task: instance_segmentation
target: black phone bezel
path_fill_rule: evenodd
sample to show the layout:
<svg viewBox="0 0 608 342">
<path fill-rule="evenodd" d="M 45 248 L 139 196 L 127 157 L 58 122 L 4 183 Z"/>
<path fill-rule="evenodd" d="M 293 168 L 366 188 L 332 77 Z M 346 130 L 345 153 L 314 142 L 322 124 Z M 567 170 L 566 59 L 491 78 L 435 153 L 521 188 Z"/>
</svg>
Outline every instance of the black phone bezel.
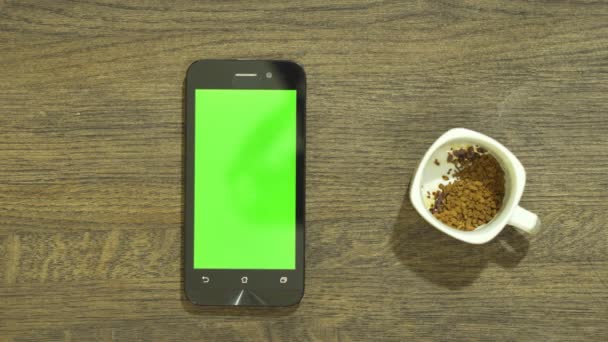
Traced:
<svg viewBox="0 0 608 342">
<path fill-rule="evenodd" d="M 192 303 L 202 305 L 263 306 L 286 306 L 300 303 L 304 290 L 305 204 L 305 122 L 306 100 L 306 77 L 302 67 L 290 61 L 244 60 L 200 60 L 191 64 L 187 71 L 185 85 L 185 156 L 184 265 L 184 289 L 186 296 Z M 276 270 L 194 269 L 193 265 L 194 163 L 194 107 L 195 89 L 295 89 L 297 98 L 296 186 L 296 270 Z M 281 277 L 287 277 L 287 282 L 281 282 Z M 242 277 L 247 277 L 247 283 L 243 283 Z M 203 276 L 209 278 L 203 282 Z M 267 73 L 271 73 L 271 77 L 267 77 Z"/>
</svg>

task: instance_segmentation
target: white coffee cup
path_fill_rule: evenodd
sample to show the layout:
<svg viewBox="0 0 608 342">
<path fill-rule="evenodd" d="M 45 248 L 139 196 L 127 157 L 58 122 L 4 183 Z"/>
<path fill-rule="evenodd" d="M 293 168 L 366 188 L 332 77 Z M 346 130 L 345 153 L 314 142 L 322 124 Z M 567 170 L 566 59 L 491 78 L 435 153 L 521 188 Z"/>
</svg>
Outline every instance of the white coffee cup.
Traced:
<svg viewBox="0 0 608 342">
<path fill-rule="evenodd" d="M 527 233 L 534 234 L 540 229 L 540 221 L 537 215 L 519 206 L 519 202 L 524 190 L 526 179 L 526 173 L 520 161 L 505 147 L 494 139 L 474 131 L 462 128 L 456 128 L 448 131 L 438 138 L 427 151 L 419 164 L 410 184 L 410 201 L 419 214 L 435 228 L 459 240 L 474 244 L 482 244 L 491 240 L 499 234 L 507 224 Z M 453 164 L 446 161 L 448 153 L 451 147 L 455 149 L 473 145 L 477 145 L 484 148 L 497 159 L 505 174 L 505 193 L 501 207 L 493 219 L 489 222 L 478 227 L 472 231 L 465 231 L 450 227 L 433 216 L 429 209 L 434 198 L 427 198 L 427 191 L 431 193 L 437 190 L 440 183 L 446 184 L 450 181 L 445 181 L 441 176 L 447 174 L 448 168 L 454 168 Z M 435 158 L 440 162 L 439 166 L 435 164 Z"/>
</svg>

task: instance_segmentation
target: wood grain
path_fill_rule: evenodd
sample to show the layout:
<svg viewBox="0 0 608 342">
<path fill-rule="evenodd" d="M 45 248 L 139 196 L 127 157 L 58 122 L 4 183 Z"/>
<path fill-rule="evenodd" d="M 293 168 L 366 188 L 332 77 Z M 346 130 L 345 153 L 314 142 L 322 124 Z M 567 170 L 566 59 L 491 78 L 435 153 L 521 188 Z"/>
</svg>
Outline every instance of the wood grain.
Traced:
<svg viewBox="0 0 608 342">
<path fill-rule="evenodd" d="M 597 1 L 508 2 L 486 1 L 327 1 L 128 2 L 113 0 L 1 1 L 0 6 L 0 290 L 0 340 L 16 341 L 259 340 L 338 340 L 343 341 L 402 340 L 608 340 L 608 203 L 606 171 L 608 167 L 608 3 Z M 307 151 L 307 273 L 305 297 L 299 307 L 272 309 L 214 309 L 194 307 L 183 297 L 181 276 L 183 124 L 182 83 L 188 64 L 202 58 L 253 58 L 292 59 L 305 66 L 308 78 Z M 467 127 L 493 136 L 512 150 L 526 167 L 528 178 L 522 205 L 540 215 L 545 228 L 538 236 L 524 236 L 508 228 L 488 245 L 468 246 L 438 233 L 420 219 L 404 196 L 416 163 L 433 140 L 451 127 Z"/>
</svg>

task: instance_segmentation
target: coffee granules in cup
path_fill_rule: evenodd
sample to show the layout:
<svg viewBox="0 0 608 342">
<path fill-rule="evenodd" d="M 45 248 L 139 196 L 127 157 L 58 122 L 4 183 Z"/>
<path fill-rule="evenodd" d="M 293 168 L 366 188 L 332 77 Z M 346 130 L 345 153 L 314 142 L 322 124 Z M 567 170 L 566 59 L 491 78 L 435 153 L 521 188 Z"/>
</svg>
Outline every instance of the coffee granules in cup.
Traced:
<svg viewBox="0 0 608 342">
<path fill-rule="evenodd" d="M 430 210 L 435 217 L 444 223 L 457 229 L 470 231 L 483 224 L 487 223 L 494 217 L 501 206 L 504 195 L 504 172 L 497 160 L 482 147 L 469 146 L 448 152 L 447 161 L 455 166 L 452 176 L 454 180 L 445 185 L 440 183 L 438 191 L 433 192 L 434 201 Z M 443 175 L 443 180 L 449 180 L 448 175 Z"/>
</svg>

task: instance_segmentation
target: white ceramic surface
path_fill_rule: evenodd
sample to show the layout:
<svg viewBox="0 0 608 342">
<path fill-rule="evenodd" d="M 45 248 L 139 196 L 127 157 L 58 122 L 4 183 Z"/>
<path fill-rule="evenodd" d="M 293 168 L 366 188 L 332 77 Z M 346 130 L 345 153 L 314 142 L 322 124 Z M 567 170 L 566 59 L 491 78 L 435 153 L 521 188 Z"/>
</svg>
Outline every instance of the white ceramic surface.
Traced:
<svg viewBox="0 0 608 342">
<path fill-rule="evenodd" d="M 497 236 L 507 224 L 527 233 L 534 234 L 540 229 L 540 221 L 537 215 L 520 207 L 519 203 L 526 183 L 526 173 L 521 163 L 508 149 L 494 139 L 474 131 L 462 128 L 454 128 L 445 133 L 435 141 L 425 154 L 418 166 L 410 185 L 410 201 L 419 214 L 437 229 L 459 240 L 474 244 L 483 244 Z M 442 177 L 453 164 L 446 162 L 447 154 L 451 147 L 455 149 L 471 145 L 477 145 L 484 148 L 496 158 L 505 172 L 505 195 L 502 206 L 495 217 L 488 223 L 480 226 L 472 231 L 464 231 L 453 228 L 443 223 L 432 215 L 429 209 L 432 199 L 427 199 L 427 191 L 432 192 L 437 190 L 440 183 L 446 184 L 450 181 L 443 181 Z M 441 162 L 439 167 L 434 162 L 435 158 Z"/>
</svg>

